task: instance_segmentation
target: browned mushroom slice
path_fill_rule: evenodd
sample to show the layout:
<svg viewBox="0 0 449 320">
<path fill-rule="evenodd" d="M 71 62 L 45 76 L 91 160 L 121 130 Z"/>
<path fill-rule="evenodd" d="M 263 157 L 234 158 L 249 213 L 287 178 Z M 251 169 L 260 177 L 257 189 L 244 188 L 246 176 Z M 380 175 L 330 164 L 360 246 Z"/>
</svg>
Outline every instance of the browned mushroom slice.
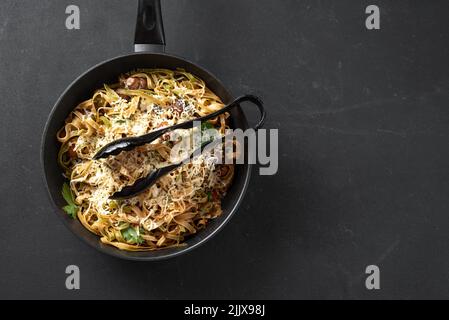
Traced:
<svg viewBox="0 0 449 320">
<path fill-rule="evenodd" d="M 135 77 L 130 77 L 126 80 L 125 84 L 126 88 L 133 90 L 142 89 L 147 89 L 147 81 L 145 78 Z"/>
</svg>

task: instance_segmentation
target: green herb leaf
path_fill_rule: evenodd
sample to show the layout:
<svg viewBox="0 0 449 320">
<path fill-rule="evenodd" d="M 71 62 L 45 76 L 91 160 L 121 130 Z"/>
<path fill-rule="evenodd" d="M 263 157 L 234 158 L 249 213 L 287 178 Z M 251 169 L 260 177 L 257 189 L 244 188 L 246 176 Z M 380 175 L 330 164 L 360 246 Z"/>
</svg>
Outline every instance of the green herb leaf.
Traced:
<svg viewBox="0 0 449 320">
<path fill-rule="evenodd" d="M 65 200 L 69 205 L 74 204 L 73 196 L 70 189 L 69 185 L 66 183 L 64 183 L 62 189 L 62 194 Z"/>
<path fill-rule="evenodd" d="M 201 131 L 204 131 L 209 129 L 213 129 L 214 127 L 211 123 L 207 122 L 202 122 L 201 125 Z"/>
<path fill-rule="evenodd" d="M 72 219 L 76 219 L 77 215 L 77 207 L 75 206 L 67 205 L 62 208 Z"/>
<path fill-rule="evenodd" d="M 131 207 L 129 206 L 124 206 L 123 208 L 123 212 L 127 213 L 131 213 L 132 211 Z"/>
<path fill-rule="evenodd" d="M 201 142 L 203 146 L 208 143 L 213 141 L 215 137 L 214 138 L 214 134 L 212 134 L 206 130 L 213 129 L 215 129 L 213 125 L 211 123 L 207 122 L 203 122 L 202 124 L 201 122 Z"/>
<path fill-rule="evenodd" d="M 111 123 L 107 117 L 103 116 L 101 116 L 100 119 L 103 124 L 108 127 L 111 127 Z"/>
<path fill-rule="evenodd" d="M 114 121 L 117 123 L 122 124 L 126 122 L 126 120 L 122 119 L 118 119 Z"/>
<path fill-rule="evenodd" d="M 134 244 L 141 244 L 145 241 L 144 240 L 136 230 L 132 227 L 128 227 L 127 229 L 121 230 L 122 235 L 124 239 L 127 243 Z"/>
<path fill-rule="evenodd" d="M 208 199 L 209 203 L 212 199 L 212 194 L 210 191 L 207 193 Z"/>
<path fill-rule="evenodd" d="M 62 189 L 62 195 L 68 205 L 64 206 L 62 209 L 70 216 L 74 219 L 76 219 L 77 211 L 78 211 L 78 207 L 75 203 L 73 195 L 68 184 L 64 182 Z"/>
</svg>

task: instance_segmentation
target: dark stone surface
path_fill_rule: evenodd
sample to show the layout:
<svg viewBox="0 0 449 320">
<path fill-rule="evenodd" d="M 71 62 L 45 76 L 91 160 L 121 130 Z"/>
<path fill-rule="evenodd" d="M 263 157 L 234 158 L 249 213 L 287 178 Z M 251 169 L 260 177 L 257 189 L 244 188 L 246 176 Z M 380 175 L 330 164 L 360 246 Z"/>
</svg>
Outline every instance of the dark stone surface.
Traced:
<svg viewBox="0 0 449 320">
<path fill-rule="evenodd" d="M 364 26 L 365 7 L 373 1 L 197 1 L 162 0 L 168 51 L 191 59 L 215 73 L 236 95 L 250 92 L 263 96 L 269 113 L 266 128 L 280 128 L 280 170 L 276 176 L 254 176 L 243 206 L 221 233 L 201 248 L 177 259 L 154 263 L 135 263 L 104 256 L 83 244 L 65 228 L 53 212 L 42 183 L 39 161 L 40 138 L 47 115 L 59 95 L 73 79 L 93 64 L 131 51 L 137 1 L 19 1 L 7 0 L 0 4 L 0 123 L 1 207 L 0 240 L 0 298 L 146 298 L 150 299 L 195 298 L 449 298 L 449 151 L 447 144 L 449 133 L 449 26 L 447 1 L 374 1 L 381 8 L 381 31 L 367 31 Z M 376 263 L 381 268 L 381 290 L 373 292 L 364 289 L 365 266 Z M 75 264 L 81 268 L 81 291 L 65 290 L 65 266 Z M 81 30 L 65 30 L 65 6 L 76 3 L 81 9 Z"/>
</svg>

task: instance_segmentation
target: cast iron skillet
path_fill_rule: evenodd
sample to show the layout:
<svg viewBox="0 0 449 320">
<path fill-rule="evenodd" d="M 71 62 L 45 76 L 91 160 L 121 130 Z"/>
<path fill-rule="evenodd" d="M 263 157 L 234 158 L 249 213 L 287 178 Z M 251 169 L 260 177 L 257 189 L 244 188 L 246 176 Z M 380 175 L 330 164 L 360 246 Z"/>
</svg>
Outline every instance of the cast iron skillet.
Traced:
<svg viewBox="0 0 449 320">
<path fill-rule="evenodd" d="M 220 97 L 224 103 L 229 103 L 234 99 L 221 82 L 207 70 L 185 59 L 164 53 L 165 42 L 160 5 L 160 0 L 139 0 L 139 5 L 135 37 L 135 53 L 120 56 L 103 62 L 93 67 L 77 78 L 63 93 L 54 106 L 48 118 L 43 135 L 41 149 L 41 161 L 44 173 L 44 179 L 50 198 L 56 209 L 56 213 L 73 233 L 93 247 L 102 252 L 113 256 L 125 259 L 147 261 L 158 260 L 176 256 L 187 252 L 199 246 L 218 232 L 232 216 L 240 204 L 249 183 L 251 170 L 251 164 L 236 165 L 234 180 L 222 202 L 223 215 L 209 222 L 206 228 L 186 240 L 187 246 L 148 252 L 128 252 L 101 243 L 99 237 L 86 230 L 78 220 L 72 220 L 61 208 L 66 204 L 60 192 L 64 181 L 61 169 L 57 162 L 59 144 L 56 139 L 56 133 L 63 126 L 65 118 L 79 103 L 91 97 L 95 89 L 100 88 L 105 83 L 115 83 L 119 75 L 139 68 L 164 68 L 171 69 L 182 68 L 204 80 L 208 87 Z M 231 127 L 246 129 L 248 125 L 245 116 L 240 108 L 234 108 L 231 114 Z"/>
</svg>

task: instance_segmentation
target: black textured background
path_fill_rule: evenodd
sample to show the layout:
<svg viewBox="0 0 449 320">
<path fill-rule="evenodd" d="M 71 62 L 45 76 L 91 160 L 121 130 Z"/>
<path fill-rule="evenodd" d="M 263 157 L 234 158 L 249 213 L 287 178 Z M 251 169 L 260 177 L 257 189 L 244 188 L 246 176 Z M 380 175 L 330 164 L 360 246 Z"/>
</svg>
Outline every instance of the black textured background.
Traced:
<svg viewBox="0 0 449 320">
<path fill-rule="evenodd" d="M 78 240 L 62 224 L 52 210 L 43 186 L 39 162 L 40 137 L 49 111 L 60 94 L 71 81 L 89 67 L 103 60 L 132 50 L 137 1 L 60 1 L 2 0 L 0 6 L 0 209 L 0 298 L 160 298 L 449 298 L 449 151 L 447 147 L 449 132 L 449 25 L 447 1 L 240 1 L 162 0 L 168 52 L 193 60 L 216 74 L 235 94 L 254 93 L 264 98 L 269 114 L 266 128 L 280 128 L 279 171 L 275 176 L 253 176 L 249 191 L 240 210 L 222 232 L 204 246 L 185 256 L 157 263 L 138 263 L 118 260 L 98 253 Z M 365 266 L 376 263 L 381 268 L 381 291 L 367 291 L 364 286 Z M 381 31 L 367 31 L 364 25 L 365 6 L 375 4 L 381 8 Z M 81 268 L 81 291 L 65 290 L 65 266 L 75 264 Z M 81 30 L 65 30 L 65 7 L 74 3 L 81 8 Z"/>
</svg>

